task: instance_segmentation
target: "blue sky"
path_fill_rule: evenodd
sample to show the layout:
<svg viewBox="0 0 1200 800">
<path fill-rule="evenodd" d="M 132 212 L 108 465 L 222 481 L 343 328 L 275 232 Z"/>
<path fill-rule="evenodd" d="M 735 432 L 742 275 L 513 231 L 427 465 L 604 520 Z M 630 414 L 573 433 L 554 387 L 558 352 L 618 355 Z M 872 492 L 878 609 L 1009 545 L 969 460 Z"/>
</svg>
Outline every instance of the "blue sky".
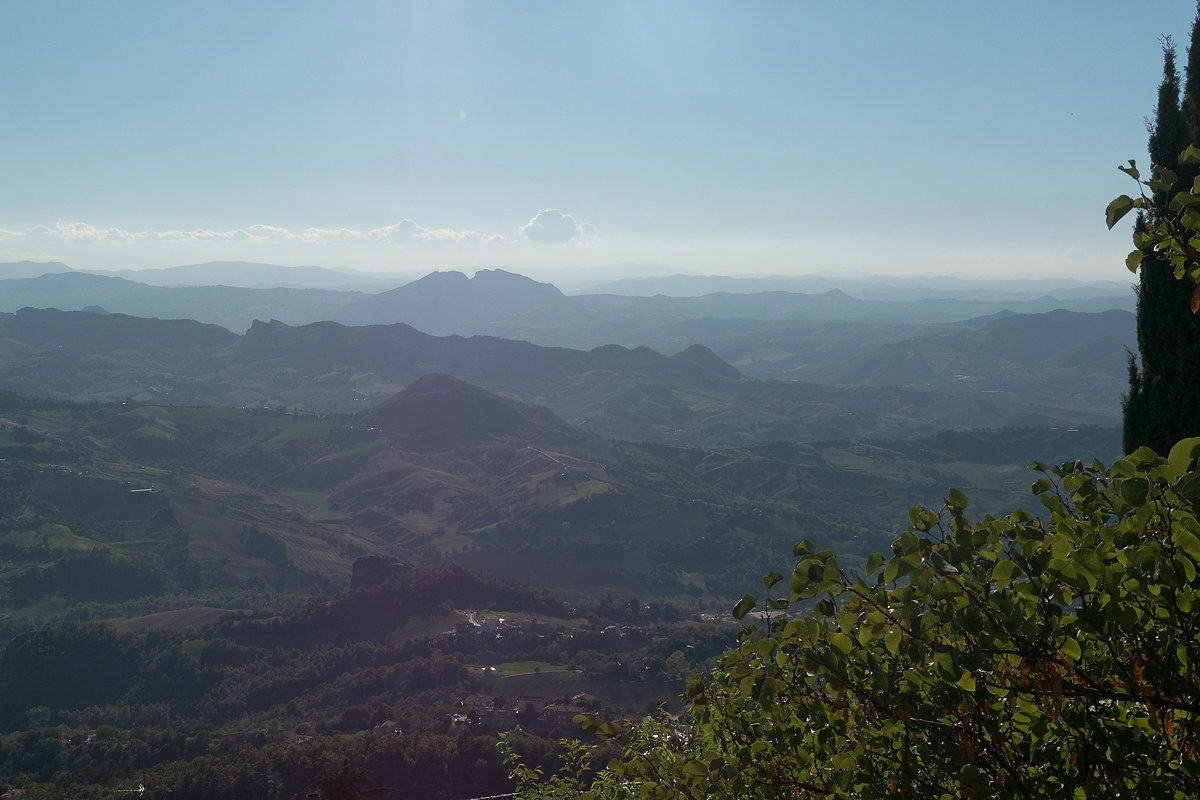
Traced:
<svg viewBox="0 0 1200 800">
<path fill-rule="evenodd" d="M 1145 155 L 1146 124 L 1161 73 L 1160 34 L 1185 42 L 1197 7 L 1190 0 L 980 3 L 876 0 L 825 2 L 303 2 L 272 3 L 14 2 L 0 4 L 0 102 L 4 110 L 0 172 L 0 260 L 60 260 L 79 268 L 119 270 L 233 259 L 404 273 L 503 266 L 550 280 L 618 273 L 792 274 L 828 271 L 981 275 L 1061 275 L 1123 281 L 1129 231 L 1107 232 L 1102 221 L 1106 202 L 1133 187 L 1115 165 Z"/>
</svg>

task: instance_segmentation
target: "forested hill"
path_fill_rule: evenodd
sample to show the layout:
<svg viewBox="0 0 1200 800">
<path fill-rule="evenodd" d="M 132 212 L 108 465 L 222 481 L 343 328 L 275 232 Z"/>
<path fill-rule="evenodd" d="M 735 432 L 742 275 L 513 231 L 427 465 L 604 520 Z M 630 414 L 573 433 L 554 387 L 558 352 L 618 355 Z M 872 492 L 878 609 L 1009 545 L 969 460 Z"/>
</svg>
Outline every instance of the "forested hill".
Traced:
<svg viewBox="0 0 1200 800">
<path fill-rule="evenodd" d="M 1047 370 L 999 354 L 1000 342 L 992 342 L 992 376 L 976 374 L 933 392 L 929 386 L 886 386 L 830 387 L 811 382 L 749 380 L 705 347 L 693 344 L 670 356 L 642 347 L 605 346 L 585 351 L 489 337 L 432 336 L 403 324 L 353 327 L 327 322 L 294 327 L 279 322 L 257 323 L 241 337 L 213 325 L 81 312 L 27 309 L 0 316 L 0 388 L 37 395 L 86 400 L 141 400 L 174 404 L 296 408 L 312 412 L 361 411 L 379 403 L 426 373 L 443 372 L 510 398 L 548 406 L 565 421 L 608 436 L 716 446 L 783 440 L 886 438 L 933 434 L 942 429 L 1039 425 L 1107 424 L 1115 421 L 1117 406 L 1080 408 L 1069 404 L 1072 389 L 1051 390 L 1065 367 L 1050 358 Z M 1120 347 L 1114 342 L 1095 360 L 1077 366 L 1071 376 L 1090 387 L 1087 376 Z M 929 354 L 925 363 L 944 363 L 947 359 Z"/>
</svg>

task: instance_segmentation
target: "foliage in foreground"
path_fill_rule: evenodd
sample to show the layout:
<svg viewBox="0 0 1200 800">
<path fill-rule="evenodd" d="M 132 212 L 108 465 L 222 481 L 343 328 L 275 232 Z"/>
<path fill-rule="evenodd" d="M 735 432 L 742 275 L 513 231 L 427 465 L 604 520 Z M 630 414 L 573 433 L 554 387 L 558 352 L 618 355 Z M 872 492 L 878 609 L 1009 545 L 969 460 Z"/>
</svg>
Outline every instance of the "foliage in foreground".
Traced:
<svg viewBox="0 0 1200 800">
<path fill-rule="evenodd" d="M 952 489 L 941 513 L 915 507 L 910 513 L 911 527 L 894 542 L 892 557 L 871 556 L 863 578 L 844 571 L 832 553 L 799 543 L 790 580 L 776 573 L 765 578 L 767 598 L 744 597 L 734 612 L 744 618 L 762 615 L 708 677 L 688 679 L 689 714 L 679 720 L 661 720 L 622 735 L 627 751 L 583 796 L 593 798 L 803 798 L 1121 797 L 1190 798 L 1200 796 L 1200 636 L 1200 583 L 1196 571 L 1200 558 L 1200 438 L 1180 442 L 1165 460 L 1145 448 L 1111 465 L 1032 466 L 1043 473 L 1033 487 L 1045 511 L 969 521 L 965 494 Z M 617 731 L 593 720 L 602 736 Z"/>
<path fill-rule="evenodd" d="M 1200 318 L 1195 313 L 1194 274 L 1191 280 L 1179 280 L 1190 270 L 1182 248 L 1187 239 L 1173 239 L 1171 229 L 1194 222 L 1189 195 L 1167 185 L 1165 173 L 1154 177 L 1155 188 L 1143 183 L 1138 190 L 1148 204 L 1140 208 L 1134 231 L 1135 250 L 1127 260 L 1127 266 L 1138 271 L 1137 300 L 1138 357 L 1129 356 L 1129 389 L 1123 401 L 1123 450 L 1128 453 L 1143 445 L 1164 453 L 1178 440 L 1200 434 Z M 1168 168 L 1175 171 L 1169 182 L 1183 188 L 1193 187 L 1200 174 L 1200 163 L 1191 158 L 1180 161 L 1176 155 L 1200 143 L 1200 116 L 1196 114 L 1200 100 L 1200 25 L 1193 24 L 1182 83 L 1175 62 L 1175 49 L 1169 36 L 1163 40 L 1164 67 L 1153 120 L 1149 127 L 1148 151 L 1155 169 Z M 1132 163 L 1123 169 L 1140 182 L 1136 166 Z M 1118 210 L 1132 201 L 1127 197 L 1116 201 Z"/>
</svg>

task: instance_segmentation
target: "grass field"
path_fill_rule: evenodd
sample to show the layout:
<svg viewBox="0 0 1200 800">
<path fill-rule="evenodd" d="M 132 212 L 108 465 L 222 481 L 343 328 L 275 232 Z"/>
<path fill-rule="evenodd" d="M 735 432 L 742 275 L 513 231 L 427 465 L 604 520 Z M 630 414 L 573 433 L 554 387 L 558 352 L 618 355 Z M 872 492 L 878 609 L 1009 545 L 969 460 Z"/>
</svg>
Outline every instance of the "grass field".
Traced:
<svg viewBox="0 0 1200 800">
<path fill-rule="evenodd" d="M 149 630 L 182 630 L 188 627 L 198 628 L 213 623 L 231 612 L 227 609 L 201 606 L 162 612 L 116 621 L 116 627 L 133 632 L 141 632 Z"/>
</svg>

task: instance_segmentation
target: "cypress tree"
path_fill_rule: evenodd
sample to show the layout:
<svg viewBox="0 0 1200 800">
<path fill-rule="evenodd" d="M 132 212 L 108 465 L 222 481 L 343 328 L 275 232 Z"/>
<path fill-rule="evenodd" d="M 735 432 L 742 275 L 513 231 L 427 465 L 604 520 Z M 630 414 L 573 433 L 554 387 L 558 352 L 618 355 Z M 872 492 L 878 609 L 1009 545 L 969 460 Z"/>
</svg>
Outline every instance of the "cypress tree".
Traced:
<svg viewBox="0 0 1200 800">
<path fill-rule="evenodd" d="M 1194 288 L 1190 281 L 1175 279 L 1171 265 L 1153 253 L 1146 253 L 1141 264 L 1137 292 L 1137 331 L 1140 362 L 1131 355 L 1129 367 L 1129 390 L 1124 399 L 1123 447 L 1128 454 L 1143 445 L 1165 455 L 1174 443 L 1183 438 L 1200 435 L 1200 317 L 1191 313 L 1190 302 Z M 1169 38 L 1163 40 L 1164 67 L 1154 119 L 1150 127 L 1149 150 L 1152 163 L 1167 168 L 1179 175 L 1181 186 L 1190 186 L 1198 171 L 1193 167 L 1179 167 L 1178 156 L 1190 144 L 1200 145 L 1200 4 L 1192 32 L 1182 94 L 1174 47 Z M 1138 229 L 1147 221 L 1139 216 Z"/>
</svg>

